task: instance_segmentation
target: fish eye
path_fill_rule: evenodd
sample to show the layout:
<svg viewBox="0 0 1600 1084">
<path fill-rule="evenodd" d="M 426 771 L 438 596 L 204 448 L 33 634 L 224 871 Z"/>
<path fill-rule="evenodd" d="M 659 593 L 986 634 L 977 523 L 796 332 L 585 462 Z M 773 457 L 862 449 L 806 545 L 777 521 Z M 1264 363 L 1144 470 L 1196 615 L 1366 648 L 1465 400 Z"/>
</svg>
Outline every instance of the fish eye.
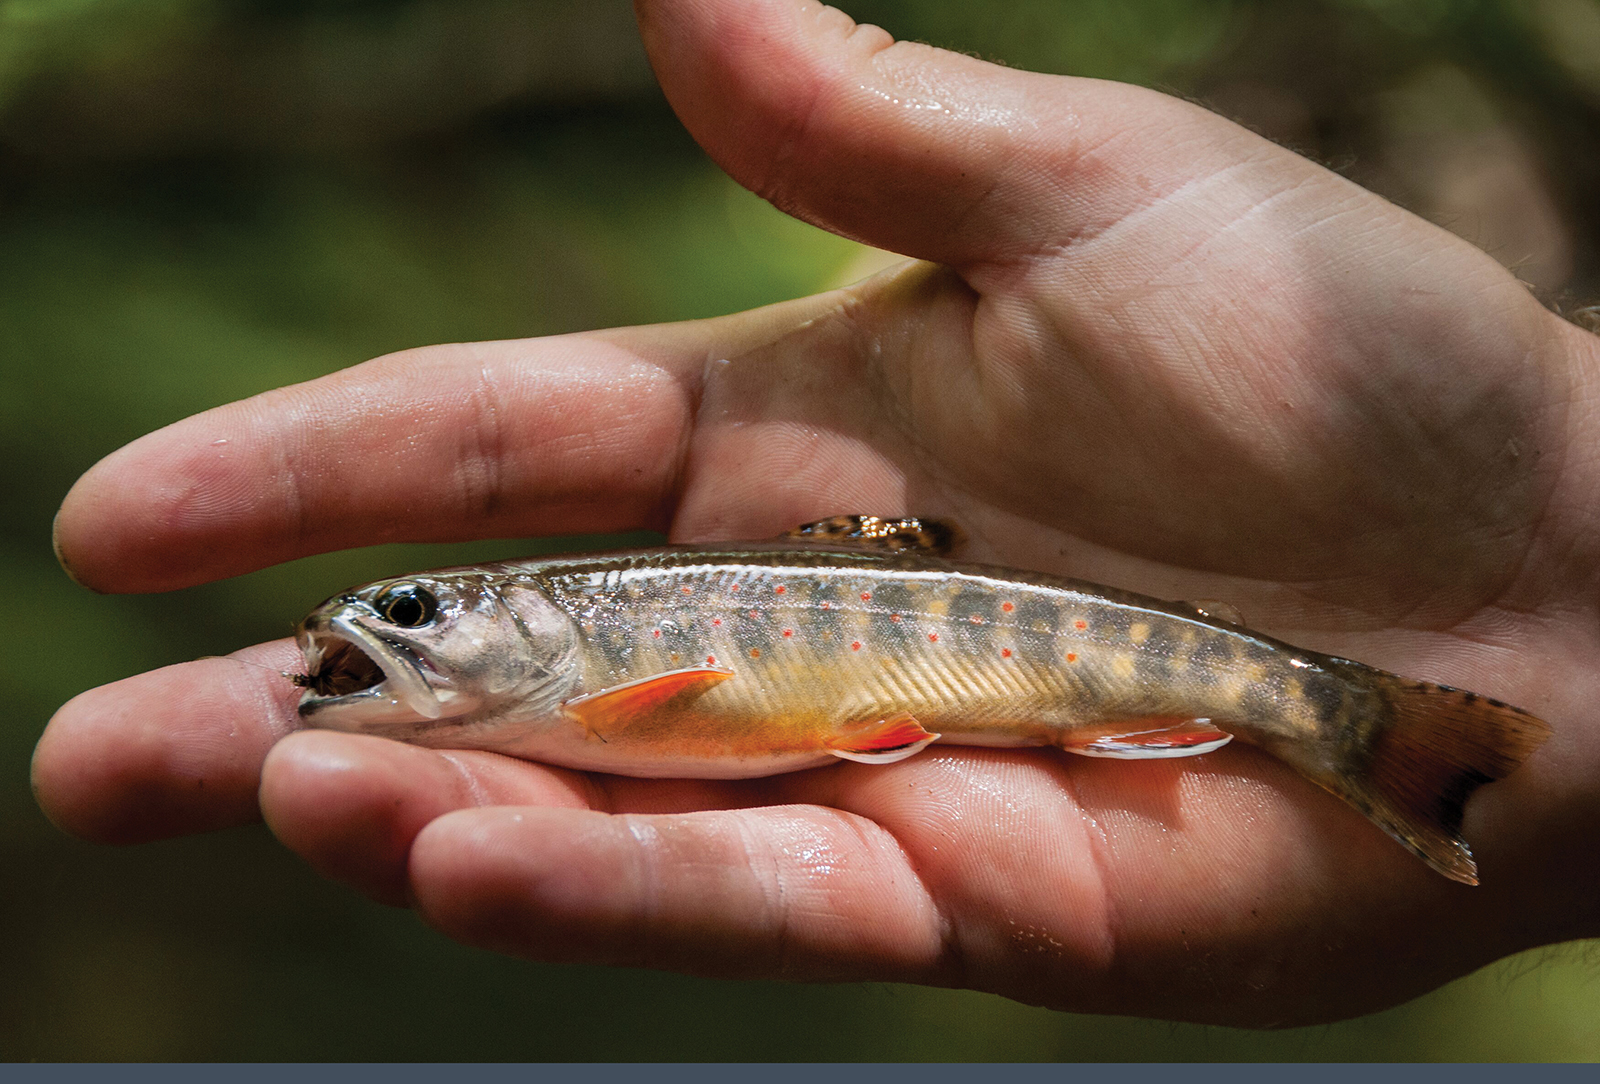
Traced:
<svg viewBox="0 0 1600 1084">
<path fill-rule="evenodd" d="M 382 617 L 389 622 L 400 627 L 415 628 L 428 624 L 436 617 L 438 609 L 438 599 L 424 587 L 411 583 L 397 583 L 384 590 L 374 601 L 374 606 Z"/>
</svg>

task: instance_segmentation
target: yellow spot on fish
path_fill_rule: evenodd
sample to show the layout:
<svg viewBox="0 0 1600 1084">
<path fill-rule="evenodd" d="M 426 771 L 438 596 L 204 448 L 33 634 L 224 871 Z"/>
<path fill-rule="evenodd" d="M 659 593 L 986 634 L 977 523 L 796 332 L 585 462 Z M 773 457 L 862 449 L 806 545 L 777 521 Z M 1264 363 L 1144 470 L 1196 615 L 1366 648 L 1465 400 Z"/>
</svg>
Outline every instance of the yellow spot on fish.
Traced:
<svg viewBox="0 0 1600 1084">
<path fill-rule="evenodd" d="M 1125 679 L 1131 678 L 1135 671 L 1135 659 L 1130 655 L 1117 655 L 1112 661 L 1111 666 L 1112 671 L 1117 677 Z"/>
<path fill-rule="evenodd" d="M 1141 644 L 1148 638 L 1150 631 L 1150 626 L 1144 622 L 1136 622 L 1130 625 L 1128 636 L 1131 642 L 1135 644 Z"/>
</svg>

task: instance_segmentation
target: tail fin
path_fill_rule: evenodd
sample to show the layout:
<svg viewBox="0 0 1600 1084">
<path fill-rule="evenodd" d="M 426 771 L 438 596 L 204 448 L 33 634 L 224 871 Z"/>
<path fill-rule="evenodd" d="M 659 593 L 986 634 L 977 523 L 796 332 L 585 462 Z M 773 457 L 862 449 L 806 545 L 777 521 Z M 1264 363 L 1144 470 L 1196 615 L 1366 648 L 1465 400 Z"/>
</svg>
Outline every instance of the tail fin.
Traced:
<svg viewBox="0 0 1600 1084">
<path fill-rule="evenodd" d="M 1460 833 L 1465 802 L 1479 786 L 1513 772 L 1551 733 L 1549 724 L 1525 711 L 1468 691 L 1381 674 L 1379 687 L 1391 709 L 1389 724 L 1373 737 L 1365 767 L 1342 779 L 1345 796 L 1370 816 L 1382 829 L 1444 876 L 1473 886 L 1478 883 L 1476 865 Z"/>
</svg>

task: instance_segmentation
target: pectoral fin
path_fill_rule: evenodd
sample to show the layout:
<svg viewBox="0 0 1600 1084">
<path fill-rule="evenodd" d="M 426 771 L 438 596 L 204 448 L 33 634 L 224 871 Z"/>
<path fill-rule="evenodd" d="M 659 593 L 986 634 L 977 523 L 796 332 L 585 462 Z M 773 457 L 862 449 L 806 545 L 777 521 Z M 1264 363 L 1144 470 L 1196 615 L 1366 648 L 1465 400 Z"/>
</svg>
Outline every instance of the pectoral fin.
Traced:
<svg viewBox="0 0 1600 1084">
<path fill-rule="evenodd" d="M 910 758 L 942 735 L 926 731 L 912 715 L 902 712 L 868 724 L 852 727 L 830 739 L 828 751 L 839 758 L 867 764 L 883 765 Z"/>
<path fill-rule="evenodd" d="M 563 711 L 598 737 L 624 726 L 632 719 L 677 702 L 693 699 L 734 674 L 732 670 L 720 667 L 697 667 L 665 672 L 572 698 L 563 703 Z"/>
<path fill-rule="evenodd" d="M 1088 729 L 1069 734 L 1061 743 L 1067 751 L 1087 756 L 1120 759 L 1150 759 L 1195 756 L 1219 749 L 1232 740 L 1232 736 L 1219 730 L 1207 719 L 1169 719 L 1153 718 L 1125 724 L 1098 733 Z"/>
</svg>

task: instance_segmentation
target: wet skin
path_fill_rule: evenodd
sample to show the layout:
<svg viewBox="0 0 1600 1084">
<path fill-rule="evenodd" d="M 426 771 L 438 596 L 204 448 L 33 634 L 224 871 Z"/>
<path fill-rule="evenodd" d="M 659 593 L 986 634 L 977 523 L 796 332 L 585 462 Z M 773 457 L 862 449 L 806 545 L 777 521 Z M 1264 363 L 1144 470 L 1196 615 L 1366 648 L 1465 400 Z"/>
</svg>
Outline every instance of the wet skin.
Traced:
<svg viewBox="0 0 1600 1084">
<path fill-rule="evenodd" d="M 1019 73 L 858 28 L 836 12 L 786 0 L 642 2 L 643 36 L 667 95 L 690 130 L 731 175 L 797 216 L 925 260 L 836 293 L 699 323 L 410 351 L 185 420 L 110 455 L 77 483 L 58 517 L 58 551 L 77 579 L 101 591 L 169 590 L 327 549 L 379 542 L 660 527 L 676 541 L 764 537 L 835 512 L 915 512 L 961 523 L 967 558 L 1081 577 L 1168 598 L 1224 598 L 1275 637 L 1524 705 L 1556 728 L 1525 768 L 1473 798 L 1464 830 L 1481 862 L 1482 888 L 1447 883 L 1293 771 L 1238 743 L 1191 761 L 1124 764 L 1042 752 L 934 748 L 889 768 L 849 764 L 747 783 L 654 781 L 579 774 L 487 754 L 426 750 L 361 736 L 295 731 L 299 689 L 259 668 L 213 658 L 88 691 L 60 710 L 37 750 L 34 780 L 42 805 L 68 832 L 122 843 L 243 823 L 259 817 L 318 869 L 383 901 L 410 904 L 448 935 L 521 955 L 804 979 L 887 979 L 970 986 L 1062 1008 L 1260 1025 L 1326 1020 L 1394 1004 L 1521 947 L 1600 933 L 1590 852 L 1600 814 L 1591 706 L 1599 700 L 1597 343 L 1544 310 L 1488 256 L 1332 174 L 1188 103 L 1127 86 Z M 296 653 L 284 642 L 240 653 L 288 669 Z"/>
</svg>

